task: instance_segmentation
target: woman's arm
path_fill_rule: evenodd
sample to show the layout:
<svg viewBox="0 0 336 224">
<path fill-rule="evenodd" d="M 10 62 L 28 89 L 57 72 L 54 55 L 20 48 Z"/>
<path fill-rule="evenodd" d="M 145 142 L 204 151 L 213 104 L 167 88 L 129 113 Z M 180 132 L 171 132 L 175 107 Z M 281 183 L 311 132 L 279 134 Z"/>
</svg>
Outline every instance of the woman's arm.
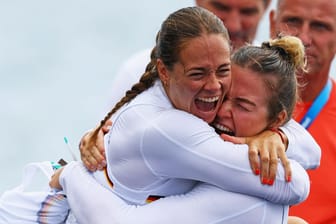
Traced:
<svg viewBox="0 0 336 224">
<path fill-rule="evenodd" d="M 286 153 L 288 157 L 298 162 L 306 169 L 314 169 L 318 167 L 320 163 L 321 154 L 321 150 L 319 146 L 309 132 L 298 123 L 292 119 L 284 125 L 281 129 L 286 135 L 288 139 L 289 144 Z"/>
<path fill-rule="evenodd" d="M 280 205 L 276 205 L 262 199 L 226 191 L 224 191 L 214 186 L 203 183 L 199 184 L 187 194 L 170 196 L 142 206 L 136 206 L 127 204 L 112 192 L 102 187 L 80 163 L 71 163 L 65 167 L 60 179 L 63 188 L 63 192 L 67 193 L 67 198 L 73 213 L 79 223 L 88 224 L 122 223 L 125 224 L 142 223 L 151 224 L 191 223 L 195 224 L 216 223 L 220 220 L 225 220 L 225 222 L 244 223 L 282 223 L 286 219 L 287 207 Z M 54 177 L 54 181 L 59 179 Z"/>
<path fill-rule="evenodd" d="M 286 204 L 294 204 L 302 201 L 307 197 L 309 190 L 309 179 L 307 174 L 303 168 L 295 161 L 290 161 L 292 172 L 292 179 L 290 183 L 285 180 L 284 168 L 279 166 L 275 182 L 273 186 L 260 185 L 259 177 L 254 175 L 251 170 L 248 159 L 248 150 L 247 145 L 235 145 L 231 143 L 223 141 L 213 130 L 213 129 L 199 119 L 179 112 L 171 112 L 156 120 L 144 135 L 142 143 L 142 156 L 154 175 L 164 178 L 179 178 L 196 180 L 212 184 L 226 190 L 263 198 L 271 201 L 275 203 Z M 113 149 L 113 145 L 111 145 L 111 152 Z"/>
</svg>

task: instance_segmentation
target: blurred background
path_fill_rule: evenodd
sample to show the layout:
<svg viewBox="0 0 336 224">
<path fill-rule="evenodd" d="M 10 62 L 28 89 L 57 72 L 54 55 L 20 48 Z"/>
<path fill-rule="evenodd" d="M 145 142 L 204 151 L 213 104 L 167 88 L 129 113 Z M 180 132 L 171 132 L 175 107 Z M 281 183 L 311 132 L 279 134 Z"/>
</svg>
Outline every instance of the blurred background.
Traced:
<svg viewBox="0 0 336 224">
<path fill-rule="evenodd" d="M 67 136 L 78 157 L 78 143 L 83 133 L 96 125 L 110 108 L 109 98 L 114 93 L 110 87 L 114 77 L 122 62 L 138 51 L 153 46 L 156 33 L 159 29 L 161 22 L 172 12 L 182 7 L 195 5 L 193 0 L 154 0 L 132 1 L 100 0 L 96 1 L 88 0 L 60 0 L 56 1 L 36 0 L 25 1 L 21 0 L 0 1 L 0 125 L 0 195 L 4 190 L 14 187 L 21 181 L 22 169 L 26 163 L 49 160 L 54 161 L 63 158 L 68 161 L 72 159 L 63 138 Z M 268 32 L 264 29 L 260 29 L 257 38 L 263 40 L 268 39 Z M 268 27 L 268 19 L 264 19 L 261 26 Z"/>
</svg>

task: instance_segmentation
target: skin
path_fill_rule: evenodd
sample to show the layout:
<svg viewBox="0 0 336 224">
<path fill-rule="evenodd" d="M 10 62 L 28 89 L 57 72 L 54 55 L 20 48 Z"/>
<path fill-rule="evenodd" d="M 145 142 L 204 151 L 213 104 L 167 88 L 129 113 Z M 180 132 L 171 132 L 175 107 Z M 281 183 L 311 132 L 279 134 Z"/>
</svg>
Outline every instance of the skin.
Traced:
<svg viewBox="0 0 336 224">
<path fill-rule="evenodd" d="M 213 121 L 218 111 L 221 107 L 222 98 L 226 95 L 231 83 L 230 59 L 229 54 L 230 54 L 228 42 L 220 35 L 211 34 L 202 36 L 194 39 L 189 42 L 180 54 L 180 61 L 175 64 L 172 69 L 168 69 L 161 60 L 158 60 L 157 65 L 160 77 L 169 98 L 176 108 L 189 112 L 201 118 L 209 123 Z M 261 183 L 272 185 L 276 174 L 278 157 L 283 162 L 286 172 L 286 179 L 290 180 L 291 173 L 289 164 L 282 144 L 274 144 L 273 141 L 279 141 L 281 137 L 269 131 L 258 134 L 261 140 L 245 137 L 241 139 L 231 139 L 227 136 L 222 136 L 225 140 L 229 140 L 236 143 L 249 144 L 249 159 L 253 172 L 258 175 L 261 174 Z M 88 151 L 87 148 L 86 137 L 82 138 L 80 149 L 89 152 L 89 156 L 83 156 L 86 154 L 81 152 L 82 160 L 91 171 L 102 168 L 107 164 L 103 154 L 104 150 L 103 136 L 105 132 L 101 130 L 96 145 Z M 265 129 L 265 121 L 261 123 L 259 119 L 255 124 L 260 124 L 260 126 L 250 123 L 250 127 L 261 128 L 257 133 L 254 128 L 249 134 L 243 131 L 246 127 L 242 129 L 236 129 L 235 125 L 227 126 L 238 136 L 251 136 L 252 131 L 256 134 Z M 254 107 L 255 111 L 266 113 L 266 105 L 257 109 L 261 104 L 266 102 L 261 100 Z M 242 89 L 246 88 L 256 93 L 256 87 L 251 88 L 251 84 L 254 80 L 248 80 L 244 85 Z M 208 103 L 203 101 L 211 101 L 214 99 L 219 99 L 216 103 L 212 102 Z M 252 71 L 245 71 L 245 77 Z M 261 91 L 260 95 L 269 95 Z M 238 73 L 238 66 L 233 66 Z M 242 122 L 239 124 L 247 124 L 250 122 Z M 247 116 L 245 121 L 252 118 Z M 106 125 L 104 130 L 108 130 L 107 125 Z M 88 132 L 88 137 L 92 134 Z M 256 113 L 254 118 L 257 118 Z"/>
<path fill-rule="evenodd" d="M 299 0 L 280 0 L 277 11 L 271 11 L 270 16 L 271 34 L 273 38 L 280 33 L 294 35 L 300 38 L 305 46 L 306 50 L 308 67 L 308 72 L 302 81 L 307 84 L 301 91 L 301 97 L 304 102 L 313 101 L 322 89 L 327 81 L 331 62 L 336 53 L 336 0 L 321 0 L 317 1 Z"/>
<path fill-rule="evenodd" d="M 252 136 L 272 127 L 279 127 L 286 117 L 286 111 L 278 115 L 277 122 L 271 124 L 268 118 L 268 105 L 270 92 L 269 88 L 265 88 L 265 78 L 253 71 L 247 68 L 243 68 L 233 64 L 231 70 L 235 73 L 232 77 L 232 86 L 223 103 L 218 113 L 214 123 L 215 127 L 227 132 L 231 132 L 236 137 Z"/>
<path fill-rule="evenodd" d="M 316 0 L 312 1 L 304 0 L 279 0 L 277 10 L 271 11 L 270 18 L 271 34 L 273 38 L 279 33 L 295 35 L 301 39 L 306 48 L 308 71 L 304 76 L 299 76 L 299 82 L 304 83 L 304 87 L 300 89 L 300 96 L 303 102 L 312 102 L 319 94 L 325 85 L 329 77 L 329 71 L 332 60 L 336 53 L 336 0 Z M 297 217 L 289 218 L 288 223 L 292 224 L 297 223 L 308 223 Z"/>
<path fill-rule="evenodd" d="M 188 40 L 181 51 L 179 57 L 179 61 L 174 64 L 171 68 L 166 67 L 160 58 L 157 61 L 157 69 L 167 95 L 175 108 L 183 110 L 192 114 L 202 119 L 208 123 L 213 121 L 221 105 L 221 103 L 228 90 L 231 83 L 230 49 L 229 42 L 219 34 L 204 34 L 199 37 Z M 266 132 L 255 138 L 245 138 L 238 143 L 248 144 L 251 156 L 249 157 L 252 170 L 259 175 L 261 170 L 262 179 L 264 184 L 272 184 L 276 175 L 277 161 L 278 155 L 284 163 L 285 159 L 284 153 L 285 147 L 281 142 L 278 146 L 271 141 L 279 142 L 279 136 L 275 136 L 274 132 Z M 101 170 L 107 164 L 103 154 L 104 148 L 103 138 L 104 132 L 100 130 L 97 142 L 93 147 L 87 145 L 87 141 L 92 133 L 89 133 L 82 139 L 80 147 L 81 153 L 81 158 L 85 165 L 92 171 L 97 169 Z M 287 178 L 290 174 L 290 166 L 284 164 Z M 259 154 L 262 162 L 260 163 Z"/>
<path fill-rule="evenodd" d="M 232 84 L 230 89 L 224 100 L 215 120 L 212 125 L 217 129 L 217 132 L 223 132 L 236 137 L 248 137 L 260 134 L 264 134 L 268 135 L 274 133 L 263 133 L 263 131 L 272 128 L 277 128 L 281 126 L 287 118 L 287 114 L 285 110 L 281 111 L 273 122 L 269 122 L 268 109 L 269 96 L 271 95 L 270 89 L 266 87 L 265 81 L 265 77 L 257 73 L 250 69 L 241 67 L 232 63 Z M 277 161 L 278 156 L 284 165 L 289 163 L 284 151 L 280 148 L 277 150 L 271 150 L 267 153 L 262 150 L 264 147 L 259 146 L 258 149 L 252 147 L 249 151 L 249 157 L 251 166 L 254 173 L 258 174 L 260 165 L 256 161 L 260 158 L 263 164 L 261 166 L 261 179 L 262 183 L 272 185 L 277 168 Z M 287 181 L 291 174 L 289 165 L 285 166 Z M 225 139 L 233 142 L 240 143 L 233 139 L 225 135 Z M 272 78 L 268 78 L 268 82 L 273 82 L 276 80 L 269 80 Z"/>
<path fill-rule="evenodd" d="M 180 53 L 179 62 L 176 63 L 170 71 L 159 58 L 158 63 L 158 67 L 159 75 L 163 83 L 167 94 L 174 107 L 190 113 L 200 118 L 209 123 L 213 121 L 220 107 L 224 96 L 228 90 L 231 83 L 230 54 L 230 47 L 228 41 L 218 34 L 204 35 L 190 40 Z"/>
<path fill-rule="evenodd" d="M 286 121 L 287 114 L 284 110 L 278 114 L 277 119 L 271 123 L 268 119 L 268 106 L 270 91 L 270 89 L 265 87 L 265 78 L 261 75 L 249 69 L 238 66 L 233 64 L 232 67 L 232 84 L 221 106 L 213 123 L 213 126 L 221 132 L 225 133 L 229 133 L 238 137 L 245 137 L 239 139 L 243 141 L 249 137 L 259 134 L 265 135 L 267 139 L 272 136 L 277 138 L 279 137 L 272 132 L 262 132 L 265 130 L 271 128 L 278 128 Z M 271 165 L 269 169 L 263 169 L 261 173 L 261 180 L 263 184 L 272 185 L 277 168 L 276 166 Z M 283 149 L 279 147 L 279 151 L 274 151 L 270 153 L 261 153 L 261 155 L 271 155 L 269 159 L 274 160 L 274 164 L 276 164 L 279 157 L 283 164 L 288 164 L 288 160 Z M 55 173 L 50 182 L 50 186 L 56 188 L 61 189 L 59 182 L 59 178 L 62 168 Z M 255 167 L 252 166 L 253 170 L 255 171 L 259 169 L 259 163 L 249 160 L 255 163 Z M 287 177 L 291 175 L 290 167 L 285 166 Z M 256 149 L 254 158 L 258 160 L 260 152 Z M 198 40 L 196 40 L 190 44 L 190 50 L 193 51 L 192 44 L 198 44 Z M 174 72 L 180 71 L 180 67 L 175 65 L 173 70 Z M 201 75 L 206 77 L 210 75 L 208 73 Z M 195 98 L 193 97 L 186 97 L 186 100 Z M 270 142 L 275 140 L 274 138 L 270 138 Z M 107 125 L 104 127 L 107 132 Z M 267 165 L 263 166 L 268 168 L 268 160 Z M 189 61 L 188 56 L 185 61 Z M 260 174 L 258 170 L 255 174 Z M 193 85 L 188 86 L 192 87 Z"/>
<path fill-rule="evenodd" d="M 232 43 L 234 50 L 248 43 L 252 43 L 255 37 L 258 25 L 262 17 L 270 2 L 270 0 L 266 1 L 262 0 L 196 0 L 197 5 L 206 9 L 212 12 L 216 15 L 222 20 L 229 32 Z"/>
</svg>

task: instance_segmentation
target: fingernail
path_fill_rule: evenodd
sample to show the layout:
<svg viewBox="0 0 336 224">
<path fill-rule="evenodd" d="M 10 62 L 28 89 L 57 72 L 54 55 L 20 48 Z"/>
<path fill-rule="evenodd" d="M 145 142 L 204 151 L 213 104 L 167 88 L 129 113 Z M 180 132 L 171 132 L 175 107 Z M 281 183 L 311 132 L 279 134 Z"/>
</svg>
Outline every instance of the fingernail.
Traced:
<svg viewBox="0 0 336 224">
<path fill-rule="evenodd" d="M 266 178 L 262 178 L 262 184 L 268 184 L 268 180 Z"/>
<path fill-rule="evenodd" d="M 255 169 L 255 175 L 259 175 L 260 174 L 260 170 L 259 169 Z"/>
<path fill-rule="evenodd" d="M 290 182 L 291 180 L 291 176 L 288 176 L 287 178 L 287 182 Z"/>
<path fill-rule="evenodd" d="M 103 160 L 101 163 L 104 168 L 107 164 L 106 160 Z"/>
<path fill-rule="evenodd" d="M 100 166 L 99 164 L 97 167 L 98 170 L 101 170 L 102 168 L 101 164 Z"/>
<path fill-rule="evenodd" d="M 273 185 L 274 181 L 274 179 L 270 179 L 269 181 L 268 179 L 268 185 Z"/>
</svg>

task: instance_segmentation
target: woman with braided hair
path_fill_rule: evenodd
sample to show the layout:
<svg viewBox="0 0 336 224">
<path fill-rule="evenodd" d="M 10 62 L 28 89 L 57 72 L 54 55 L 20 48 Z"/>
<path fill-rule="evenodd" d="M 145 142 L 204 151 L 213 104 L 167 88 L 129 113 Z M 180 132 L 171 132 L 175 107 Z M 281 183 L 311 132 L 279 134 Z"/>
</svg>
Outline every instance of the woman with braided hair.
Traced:
<svg viewBox="0 0 336 224">
<path fill-rule="evenodd" d="M 227 88 L 224 81 L 229 78 L 229 61 L 225 61 L 225 54 L 219 54 L 225 45 L 214 47 L 212 52 L 212 38 L 223 36 L 208 32 L 206 27 L 196 27 L 181 28 L 177 18 L 181 14 L 195 10 L 183 9 L 169 17 L 163 25 L 157 39 L 157 44 L 152 53 L 152 62 L 147 68 L 147 73 L 139 80 L 147 85 L 153 76 L 157 77 L 154 85 L 135 97 L 120 109 L 115 109 L 103 120 L 101 126 L 116 111 L 113 119 L 113 125 L 105 140 L 108 165 L 105 173 L 98 171 L 93 174 L 94 178 L 109 190 L 120 197 L 126 204 L 143 205 L 153 195 L 166 196 L 184 193 L 193 188 L 185 197 L 201 192 L 207 192 L 210 187 L 215 192 L 226 190 L 254 196 L 254 200 L 264 201 L 261 207 L 270 202 L 261 199 L 266 199 L 279 205 L 275 206 L 278 215 L 287 214 L 286 205 L 300 202 L 305 196 L 296 201 L 284 200 L 282 192 L 288 193 L 299 190 L 293 183 L 307 177 L 304 171 L 298 175 L 294 174 L 300 169 L 294 161 L 290 161 L 293 173 L 292 181 L 284 180 L 284 170 L 280 167 L 273 187 L 264 188 L 250 172 L 246 173 L 249 168 L 246 148 L 242 145 L 234 145 L 222 141 L 205 122 L 212 122 L 217 101 L 221 96 L 208 94 L 217 92 L 216 83 L 222 89 Z M 233 73 L 259 73 L 269 75 L 263 82 L 267 86 L 257 88 L 268 92 L 263 93 L 265 107 L 258 107 L 264 114 L 255 113 L 255 116 L 262 117 L 264 122 L 256 122 L 248 128 L 238 128 L 239 120 L 237 119 L 234 125 L 222 124 L 215 120 L 215 127 L 239 136 L 253 136 L 266 129 L 276 129 L 290 118 L 295 101 L 296 91 L 295 70 L 303 65 L 303 47 L 297 41 L 294 49 L 295 55 L 288 49 L 284 50 L 283 45 L 289 41 L 285 38 L 266 44 L 261 48 L 246 47 L 233 55 Z M 229 101 L 237 111 L 231 115 L 233 121 L 240 108 L 247 111 L 252 107 L 238 94 L 233 98 L 230 94 L 225 94 L 224 105 Z M 63 186 L 70 195 L 78 194 L 78 190 L 69 186 L 76 181 L 69 179 L 66 173 L 62 176 Z M 89 220 L 97 222 L 97 217 L 83 211 L 81 205 L 79 212 L 82 221 Z M 169 204 L 170 198 L 164 198 L 150 205 L 141 207 L 141 209 L 150 209 L 160 202 Z M 120 216 L 128 220 L 142 220 L 136 215 L 132 215 L 134 207 L 130 206 L 130 215 Z M 185 35 L 180 44 L 173 37 Z M 187 40 L 186 35 L 192 35 L 191 29 L 199 31 Z M 195 88 L 196 84 L 206 80 L 200 89 Z M 132 90 L 143 91 L 138 83 Z M 169 214 L 170 220 L 174 220 L 180 217 Z M 216 66 L 212 67 L 202 66 L 205 62 Z M 233 82 L 232 91 L 244 88 L 234 88 L 237 82 Z M 205 25 L 203 20 L 191 23 Z M 273 182 L 262 177 L 262 183 Z M 191 200 L 185 199 L 190 204 L 195 203 L 190 196 Z M 183 111 L 193 114 L 202 119 L 191 116 Z M 247 125 L 252 123 L 247 121 L 241 124 Z M 185 215 L 182 222 L 189 220 Z M 128 91 L 126 97 L 134 92 Z M 199 184 L 199 180 L 208 184 Z M 201 213 L 202 218 L 209 217 Z M 97 128 L 93 137 L 99 132 Z M 118 213 L 116 208 L 110 210 Z M 257 219 L 265 216 L 254 216 Z M 167 49 L 175 51 L 167 53 Z M 90 144 L 96 143 L 94 138 Z M 290 146 L 287 153 L 291 154 Z M 287 220 L 285 215 L 281 220 Z M 198 223 L 204 223 L 201 218 Z M 308 168 L 307 163 L 301 162 Z M 216 198 L 216 194 L 209 194 Z M 201 19 L 207 18 L 204 14 Z M 152 63 L 157 60 L 156 66 Z M 248 204 L 244 201 L 241 205 Z"/>
<path fill-rule="evenodd" d="M 192 217 L 181 210 L 178 223 L 202 223 L 239 222 L 240 216 L 236 214 L 237 208 L 245 215 L 240 218 L 253 221 L 268 220 L 275 213 L 281 220 L 286 218 L 281 216 L 286 213 L 286 205 L 298 203 L 307 197 L 309 190 L 309 180 L 304 168 L 318 166 L 318 160 L 311 155 L 307 157 L 304 151 L 312 152 L 320 150 L 317 144 L 299 125 L 291 121 L 279 130 L 277 128 L 290 118 L 290 109 L 284 100 L 275 112 L 277 117 L 263 119 L 265 126 L 253 135 L 258 136 L 245 138 L 245 144 L 236 145 L 223 141 L 209 124 L 213 121 L 224 100 L 240 107 L 241 96 L 228 93 L 231 82 L 231 67 L 229 38 L 226 30 L 221 21 L 211 13 L 198 7 L 192 7 L 179 10 L 173 13 L 165 20 L 157 37 L 156 45 L 152 53 L 152 60 L 139 83 L 135 85 L 107 116 L 90 136 L 89 146 L 95 145 L 101 126 L 112 116 L 113 125 L 109 133 L 105 138 L 107 165 L 105 170 L 88 174 L 80 163 L 71 163 L 65 167 L 60 180 L 72 210 L 79 223 L 136 223 L 167 223 L 175 219 L 171 212 L 169 217 L 148 217 L 156 214 L 157 210 L 152 213 L 141 212 L 141 209 L 151 209 L 158 202 L 172 206 L 173 195 L 185 194 L 185 205 L 194 205 L 187 211 L 195 211 L 199 217 Z M 239 136 L 240 130 L 228 124 L 221 123 L 215 127 Z M 264 151 L 264 141 L 270 137 L 273 145 L 269 153 Z M 197 198 L 203 194 L 213 198 L 202 205 Z M 278 83 L 271 78 L 266 80 L 271 90 L 276 89 Z M 88 198 L 82 196 L 83 192 L 89 197 L 89 201 L 96 200 L 93 209 L 85 203 Z M 198 212 L 208 207 L 208 203 L 215 203 L 212 207 L 220 210 Z M 248 154 L 251 154 L 250 159 L 253 172 L 261 175 L 261 179 L 251 172 Z M 167 197 L 146 205 L 155 197 Z M 278 156 L 284 165 L 277 168 Z M 263 157 L 260 167 L 258 153 Z M 221 199 L 228 200 L 215 200 L 218 192 Z M 91 188 L 95 183 L 100 189 Z M 252 63 L 248 70 L 257 66 Z M 275 131 L 260 131 L 271 128 Z M 270 91 L 263 96 L 271 96 Z M 58 187 L 57 181 L 51 185 Z M 268 167 L 267 159 L 272 161 Z M 283 66 L 277 64 L 278 57 L 274 66 Z M 106 215 L 107 208 L 112 210 Z M 295 66 L 290 70 L 294 74 Z M 111 201 L 115 204 L 107 207 Z M 288 160 L 285 154 L 285 147 L 287 151 Z M 247 210 L 240 210 L 244 205 Z M 228 202 L 236 204 L 231 207 Z"/>
<path fill-rule="evenodd" d="M 233 223 L 287 223 L 288 211 L 288 203 L 276 204 L 260 198 L 226 191 L 216 186 L 206 183 L 199 183 L 189 192 L 185 194 L 167 197 L 142 206 L 135 206 L 131 204 L 141 204 L 130 200 L 123 201 L 110 192 L 115 187 L 104 184 L 106 188 L 99 186 L 91 175 L 79 166 L 67 167 L 61 177 L 62 184 L 68 193 L 68 199 L 72 205 L 81 204 L 74 212 L 81 222 L 88 223 L 92 222 L 99 223 L 110 221 L 110 223 Z M 304 51 L 302 43 L 298 38 L 287 36 L 264 43 L 261 47 L 253 46 L 246 46 L 239 49 L 233 55 L 231 60 L 232 66 L 232 84 L 214 121 L 213 125 L 219 133 L 230 133 L 236 136 L 253 136 L 267 129 L 277 129 L 290 119 L 296 101 L 297 93 L 295 71 L 304 67 Z M 300 161 L 307 168 L 312 168 L 307 161 Z M 83 179 L 87 179 L 85 187 L 81 186 Z M 246 179 L 242 177 L 242 184 L 246 183 Z M 113 144 L 114 148 L 118 149 L 118 144 Z M 282 190 L 278 189 L 278 194 L 283 194 Z M 129 173 L 127 177 L 132 178 Z"/>
</svg>

